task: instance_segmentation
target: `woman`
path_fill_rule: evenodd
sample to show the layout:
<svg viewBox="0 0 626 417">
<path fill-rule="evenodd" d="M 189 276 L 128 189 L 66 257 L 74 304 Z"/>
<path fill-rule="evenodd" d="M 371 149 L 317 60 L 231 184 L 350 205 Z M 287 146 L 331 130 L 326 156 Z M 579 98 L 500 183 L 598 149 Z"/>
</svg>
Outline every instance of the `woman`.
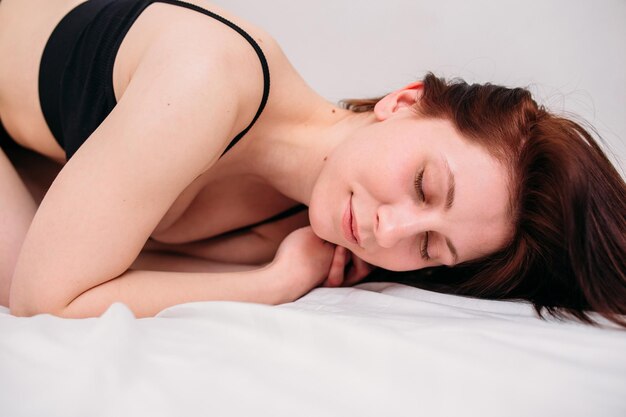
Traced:
<svg viewBox="0 0 626 417">
<path fill-rule="evenodd" d="M 460 288 L 500 297 L 523 295 L 537 304 L 586 317 L 584 310 L 591 307 L 617 322 L 625 311 L 624 245 L 624 183 L 592 139 L 577 125 L 551 115 L 536 106 L 525 90 L 442 82 L 432 75 L 376 100 L 349 102 L 346 110 L 330 104 L 308 88 L 267 33 L 204 1 L 70 0 L 24 2 L 4 0 L 0 4 L 0 53 L 15 60 L 0 73 L 0 116 L 9 135 L 21 145 L 63 164 L 25 233 L 25 214 L 9 245 L 18 256 L 3 272 L 10 282 L 9 305 L 15 315 L 49 312 L 66 318 L 100 315 L 113 301 L 124 301 L 139 317 L 150 316 L 171 305 L 196 300 L 240 300 L 274 304 L 294 300 L 318 285 L 348 285 L 361 281 L 373 265 L 392 271 L 412 271 L 434 266 L 483 265 L 477 286 L 464 281 Z M 251 265 L 246 271 L 210 272 L 149 271 L 141 268 L 141 252 L 152 248 L 184 253 L 222 262 Z M 587 180 L 563 175 L 590 168 L 595 174 Z M 355 266 L 344 276 L 349 249 Z M 558 289 L 551 299 L 541 298 L 545 288 Z M 26 18 L 33 7 L 41 9 L 36 18 Z M 588 246 L 598 240 L 604 245 L 600 249 Z M 561 154 L 574 147 L 572 158 Z"/>
</svg>

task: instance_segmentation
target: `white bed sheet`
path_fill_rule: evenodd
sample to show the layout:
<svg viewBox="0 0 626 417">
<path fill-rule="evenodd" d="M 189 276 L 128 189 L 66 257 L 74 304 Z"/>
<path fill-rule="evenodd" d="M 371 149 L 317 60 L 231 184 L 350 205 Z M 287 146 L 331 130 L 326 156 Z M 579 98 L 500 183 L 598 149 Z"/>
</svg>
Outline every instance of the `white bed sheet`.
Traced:
<svg viewBox="0 0 626 417">
<path fill-rule="evenodd" d="M 430 292 L 398 284 L 370 283 L 351 288 L 318 288 L 296 302 L 275 307 L 233 302 L 203 302 L 174 306 L 149 319 L 135 319 L 130 310 L 120 302 L 113 305 L 98 319 L 69 320 L 44 315 L 18 319 L 0 310 L 0 416 L 360 416 L 569 416 L 626 417 L 626 332 L 618 329 L 599 329 L 577 323 L 539 320 L 527 303 L 487 301 Z"/>
</svg>

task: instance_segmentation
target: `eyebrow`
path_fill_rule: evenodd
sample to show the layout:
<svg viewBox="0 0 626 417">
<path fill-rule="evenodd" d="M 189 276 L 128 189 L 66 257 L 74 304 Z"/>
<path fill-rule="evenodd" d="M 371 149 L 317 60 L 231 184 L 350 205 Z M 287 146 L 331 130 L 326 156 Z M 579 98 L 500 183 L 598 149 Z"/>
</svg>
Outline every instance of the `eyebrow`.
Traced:
<svg viewBox="0 0 626 417">
<path fill-rule="evenodd" d="M 447 159 L 443 158 L 444 165 L 448 175 L 448 189 L 445 203 L 444 210 L 449 210 L 452 206 L 454 202 L 455 192 L 455 178 L 449 166 Z M 446 236 L 445 240 L 448 247 L 452 255 L 453 259 L 453 266 L 458 263 L 458 253 L 456 249 L 450 240 Z"/>
<path fill-rule="evenodd" d="M 458 254 L 455 247 L 453 245 L 449 239 L 449 238 L 446 237 L 445 240 L 448 247 L 452 255 L 453 259 L 453 264 L 449 266 L 455 266 L 458 262 Z"/>
<path fill-rule="evenodd" d="M 454 175 L 451 170 L 446 159 L 444 157 L 444 165 L 446 169 L 448 176 L 448 189 L 446 197 L 445 205 L 444 207 L 446 211 L 450 209 L 454 203 L 455 191 L 455 179 Z"/>
</svg>

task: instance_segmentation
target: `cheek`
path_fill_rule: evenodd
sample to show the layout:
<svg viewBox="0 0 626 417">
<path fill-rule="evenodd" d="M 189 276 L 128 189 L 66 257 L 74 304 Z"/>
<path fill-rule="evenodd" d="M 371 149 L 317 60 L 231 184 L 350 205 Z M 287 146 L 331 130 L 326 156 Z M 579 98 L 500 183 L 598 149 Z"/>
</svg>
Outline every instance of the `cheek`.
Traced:
<svg viewBox="0 0 626 417">
<path fill-rule="evenodd" d="M 341 213 L 343 201 L 347 201 L 350 191 L 349 186 L 350 182 L 343 172 L 335 165 L 327 161 L 323 169 L 313 187 L 310 198 L 309 205 L 309 216 L 310 224 L 315 234 L 321 238 L 333 243 L 337 243 L 337 223 Z"/>
<path fill-rule="evenodd" d="M 378 251 L 371 253 L 354 253 L 368 263 L 392 271 L 408 271 L 420 269 L 426 266 L 421 258 L 415 254 L 408 248 L 402 249 L 379 249 Z"/>
<path fill-rule="evenodd" d="M 354 170 L 353 179 L 357 187 L 368 195 L 377 203 L 387 203 L 412 192 L 414 179 L 417 171 L 415 158 L 407 152 L 400 153 L 387 150 L 383 150 L 367 159 L 362 159 L 358 168 Z"/>
<path fill-rule="evenodd" d="M 328 229 L 329 227 L 326 223 L 329 216 L 325 213 L 323 201 L 326 199 L 324 195 L 324 188 L 316 185 L 313 190 L 309 204 L 309 210 L 308 208 L 310 226 L 315 234 L 322 239 L 328 240 Z"/>
</svg>

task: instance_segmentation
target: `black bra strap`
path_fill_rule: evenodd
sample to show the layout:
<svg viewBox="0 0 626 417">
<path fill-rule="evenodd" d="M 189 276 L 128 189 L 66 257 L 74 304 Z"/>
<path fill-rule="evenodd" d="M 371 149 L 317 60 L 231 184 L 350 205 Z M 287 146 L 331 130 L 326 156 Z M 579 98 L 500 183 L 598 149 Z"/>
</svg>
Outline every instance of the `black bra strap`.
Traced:
<svg viewBox="0 0 626 417">
<path fill-rule="evenodd" d="M 161 2 L 176 5 L 194 10 L 207 15 L 223 23 L 233 29 L 248 41 L 255 51 L 259 58 L 262 68 L 264 80 L 264 89 L 260 105 L 253 119 L 249 125 L 232 140 L 222 154 L 222 156 L 229 150 L 249 131 L 260 116 L 267 102 L 269 96 L 270 82 L 269 66 L 262 50 L 256 41 L 245 31 L 240 27 L 232 22 L 214 13 L 196 5 L 181 1 L 175 0 L 155 0 Z"/>
<path fill-rule="evenodd" d="M 299 204 L 273 216 L 267 219 L 227 232 L 228 235 L 235 234 L 241 232 L 246 231 L 264 224 L 275 222 L 280 220 L 294 215 L 309 208 L 303 204 Z"/>
</svg>

